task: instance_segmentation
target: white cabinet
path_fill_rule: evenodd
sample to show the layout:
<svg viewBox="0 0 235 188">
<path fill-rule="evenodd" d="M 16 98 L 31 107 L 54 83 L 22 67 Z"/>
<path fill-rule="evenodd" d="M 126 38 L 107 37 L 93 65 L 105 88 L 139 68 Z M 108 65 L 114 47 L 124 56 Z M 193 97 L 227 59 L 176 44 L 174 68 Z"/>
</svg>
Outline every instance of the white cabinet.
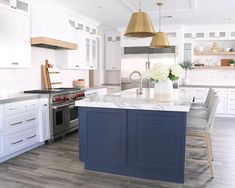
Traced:
<svg viewBox="0 0 235 188">
<path fill-rule="evenodd" d="M 6 145 L 7 153 L 8 155 L 25 148 L 39 142 L 39 135 L 38 131 L 39 125 L 39 114 L 40 116 L 38 105 L 38 100 L 36 99 L 32 99 L 34 100 L 29 100 L 10 103 L 5 104 L 4 107 L 5 120 L 5 124 L 6 132 L 5 130 L 6 140 Z"/>
<path fill-rule="evenodd" d="M 221 114 L 226 114 L 227 112 L 227 96 L 228 92 L 227 94 L 227 89 L 220 89 L 214 88 L 217 93 L 217 94 L 219 97 L 219 102 L 218 104 L 216 113 Z"/>
<path fill-rule="evenodd" d="M 111 95 L 112 94 L 117 93 L 121 91 L 121 86 L 106 86 L 107 88 L 107 94 Z"/>
<path fill-rule="evenodd" d="M 108 94 L 107 93 L 107 88 L 99 88 L 95 89 L 97 88 L 91 89 L 93 88 L 86 90 L 85 92 L 85 96 L 88 97 L 100 96 Z"/>
<path fill-rule="evenodd" d="M 193 40 L 202 40 L 206 39 L 206 32 L 204 31 L 199 31 L 197 32 L 185 32 L 183 35 L 184 40 L 190 40 L 188 41 Z"/>
<path fill-rule="evenodd" d="M 227 106 L 227 113 L 229 114 L 233 114 L 234 116 L 235 112 L 235 89 L 228 89 L 228 93 Z"/>
<path fill-rule="evenodd" d="M 6 142 L 5 133 L 4 132 L 0 132 L 0 158 L 5 156 L 6 154 L 6 143 L 5 140 Z"/>
<path fill-rule="evenodd" d="M 208 31 L 208 34 L 207 39 L 212 40 L 218 40 L 227 39 L 228 38 L 227 33 L 227 31 Z"/>
<path fill-rule="evenodd" d="M 112 34 L 114 35 L 108 34 L 110 35 L 105 36 L 105 70 L 120 70 L 121 68 L 121 43 L 120 39 L 121 39 L 120 35 Z"/>
<path fill-rule="evenodd" d="M 41 98 L 43 99 L 39 99 L 39 128 L 40 142 L 43 142 L 50 139 L 50 126 L 49 109 L 49 102 L 48 98 Z"/>
<path fill-rule="evenodd" d="M 0 49 L 1 53 L 0 55 L 1 61 L 0 68 L 29 68 L 31 64 L 31 55 L 30 32 L 30 20 L 29 16 L 19 13 L 13 10 L 4 8 L 0 8 L 0 25 L 2 25 L 2 29 L 0 31 Z"/>
<path fill-rule="evenodd" d="M 30 10 L 30 6 L 28 2 L 23 0 L 0 0 L 0 7 L 3 7 L 15 9 L 16 11 L 29 15 Z"/>
<path fill-rule="evenodd" d="M 5 130 L 4 119 L 4 110 L 2 109 L 4 109 L 2 104 L 1 106 L 0 104 L 0 132 Z"/>
</svg>

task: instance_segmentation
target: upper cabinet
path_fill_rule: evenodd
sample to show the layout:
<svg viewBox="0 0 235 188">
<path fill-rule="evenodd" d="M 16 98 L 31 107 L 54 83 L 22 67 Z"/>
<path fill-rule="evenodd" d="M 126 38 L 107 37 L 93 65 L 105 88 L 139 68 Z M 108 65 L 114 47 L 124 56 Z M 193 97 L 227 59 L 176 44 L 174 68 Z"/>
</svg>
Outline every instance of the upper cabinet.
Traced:
<svg viewBox="0 0 235 188">
<path fill-rule="evenodd" d="M 76 43 L 76 40 L 74 35 L 73 34 L 73 30 L 70 25 L 68 15 L 64 9 L 58 7 L 54 8 L 55 6 L 54 2 L 50 1 L 49 0 L 46 4 L 39 1 L 34 1 L 31 6 L 31 36 L 32 38 L 39 37 L 44 37 L 58 40 L 72 43 Z"/>
<path fill-rule="evenodd" d="M 107 32 L 105 35 L 105 70 L 120 70 L 121 66 L 121 34 L 114 31 L 115 32 Z"/>
<path fill-rule="evenodd" d="M 28 2 L 23 0 L 0 0 L 0 7 L 11 7 L 9 8 L 15 9 L 15 10 L 28 15 L 30 14 L 30 7 Z"/>
<path fill-rule="evenodd" d="M 99 36 L 97 34 L 97 26 L 99 25 L 93 24 L 89 24 L 89 21 L 87 21 L 74 17 L 67 19 L 69 26 L 72 30 L 72 34 L 76 43 L 78 44 L 78 46 L 77 50 L 57 50 L 56 53 L 56 66 L 57 66 L 64 69 L 75 69 L 92 70 L 97 69 L 98 45 Z"/>
<path fill-rule="evenodd" d="M 202 40 L 206 39 L 206 32 L 202 31 L 198 32 L 185 32 L 183 35 L 184 40 Z"/>
<path fill-rule="evenodd" d="M 29 15 L 25 14 L 23 14 L 15 9 L 16 8 L 5 7 L 1 6 L 3 7 L 0 7 L 0 25 L 2 26 L 0 30 L 0 49 L 1 53 L 0 55 L 1 59 L 0 68 L 29 68 L 31 65 L 31 57 L 30 34 L 30 20 Z M 1 3 L 3 2 L 2 0 Z"/>
<path fill-rule="evenodd" d="M 223 31 L 208 31 L 208 37 L 206 37 L 210 40 L 220 40 L 227 39 L 228 38 L 227 34 L 229 33 L 225 30 L 226 31 L 221 30 Z"/>
</svg>

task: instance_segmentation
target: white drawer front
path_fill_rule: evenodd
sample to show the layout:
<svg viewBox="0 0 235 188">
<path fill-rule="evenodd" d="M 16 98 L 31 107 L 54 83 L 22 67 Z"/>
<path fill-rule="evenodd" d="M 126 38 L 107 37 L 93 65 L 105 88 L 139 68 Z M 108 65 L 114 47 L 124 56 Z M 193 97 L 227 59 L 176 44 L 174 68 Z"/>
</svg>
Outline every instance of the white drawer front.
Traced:
<svg viewBox="0 0 235 188">
<path fill-rule="evenodd" d="M 231 95 L 235 95 L 235 89 L 228 89 L 228 94 Z"/>
<path fill-rule="evenodd" d="M 22 103 L 23 102 L 18 102 L 14 103 L 11 103 L 5 104 L 5 115 L 8 115 L 22 112 L 24 111 L 24 107 Z"/>
<path fill-rule="evenodd" d="M 28 130 L 22 131 L 12 135 L 7 136 L 6 141 L 7 150 L 7 154 L 9 154 L 13 153 L 30 146 L 38 142 L 39 142 L 39 140 L 38 129 L 30 129 Z"/>
<path fill-rule="evenodd" d="M 227 95 L 227 89 L 213 89 L 218 93 L 216 94 L 220 96 L 223 95 Z"/>
<path fill-rule="evenodd" d="M 17 114 L 10 116 L 7 117 L 5 121 L 6 129 L 6 133 L 7 135 L 16 133 L 24 130 L 30 128 L 37 127 L 39 122 L 38 115 L 37 113 L 29 113 L 27 114 Z"/>
<path fill-rule="evenodd" d="M 6 156 L 6 146 L 5 139 L 6 141 L 5 136 L 4 132 L 0 132 L 0 157 L 2 157 Z"/>
<path fill-rule="evenodd" d="M 26 100 L 24 101 L 23 101 L 12 103 L 5 104 L 5 115 L 9 115 L 23 112 L 28 111 L 37 110 L 38 108 L 38 100 Z"/>
<path fill-rule="evenodd" d="M 228 105 L 227 108 L 227 113 L 230 114 L 235 114 L 235 105 Z"/>
<path fill-rule="evenodd" d="M 229 96 L 228 97 L 228 104 L 235 104 L 235 95 L 231 95 Z"/>
</svg>

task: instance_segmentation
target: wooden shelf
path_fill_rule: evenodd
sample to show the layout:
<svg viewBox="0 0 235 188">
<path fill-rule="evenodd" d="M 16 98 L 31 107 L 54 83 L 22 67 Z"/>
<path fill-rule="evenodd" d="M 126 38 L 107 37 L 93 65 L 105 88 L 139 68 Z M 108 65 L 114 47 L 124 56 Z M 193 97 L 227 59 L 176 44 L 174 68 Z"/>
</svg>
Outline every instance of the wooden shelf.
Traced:
<svg viewBox="0 0 235 188">
<path fill-rule="evenodd" d="M 235 52 L 194 52 L 194 55 L 235 55 Z"/>
<path fill-rule="evenodd" d="M 199 66 L 197 67 L 196 65 L 195 69 L 220 69 L 231 70 L 235 70 L 235 66 Z"/>
</svg>

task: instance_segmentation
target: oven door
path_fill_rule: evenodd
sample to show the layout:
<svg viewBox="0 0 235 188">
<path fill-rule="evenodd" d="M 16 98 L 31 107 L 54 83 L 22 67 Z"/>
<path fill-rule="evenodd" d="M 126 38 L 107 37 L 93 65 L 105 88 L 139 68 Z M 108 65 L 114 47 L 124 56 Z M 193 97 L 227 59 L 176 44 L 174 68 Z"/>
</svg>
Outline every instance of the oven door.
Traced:
<svg viewBox="0 0 235 188">
<path fill-rule="evenodd" d="M 60 106 L 55 108 L 54 107 L 52 111 L 53 113 L 53 135 L 55 135 L 63 132 L 67 130 L 69 125 L 69 121 L 68 117 L 69 109 L 67 105 L 65 106 Z"/>
<path fill-rule="evenodd" d="M 75 104 L 71 104 L 70 106 L 69 104 L 69 128 L 76 128 L 74 127 L 78 128 L 79 121 L 78 118 L 78 108 L 79 107 L 75 106 Z"/>
</svg>

